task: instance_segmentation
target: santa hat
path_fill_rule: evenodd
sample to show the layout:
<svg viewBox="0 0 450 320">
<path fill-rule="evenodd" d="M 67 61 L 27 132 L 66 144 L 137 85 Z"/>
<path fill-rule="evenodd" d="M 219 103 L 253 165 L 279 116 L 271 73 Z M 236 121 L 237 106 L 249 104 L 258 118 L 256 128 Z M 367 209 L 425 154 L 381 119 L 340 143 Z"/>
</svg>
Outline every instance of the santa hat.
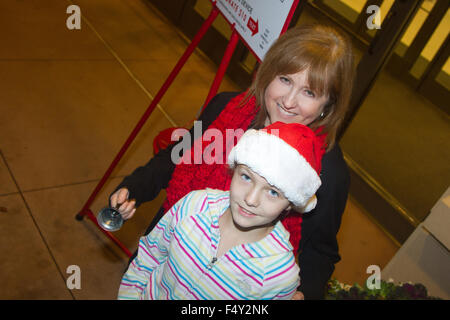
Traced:
<svg viewBox="0 0 450 320">
<path fill-rule="evenodd" d="M 326 152 L 323 138 L 316 135 L 309 127 L 296 123 L 287 124 L 280 122 L 276 122 L 260 130 L 251 129 L 245 132 L 228 156 L 228 165 L 232 168 L 238 164 L 246 165 L 255 172 L 266 179 L 268 183 L 281 191 L 287 199 L 295 205 L 300 212 L 308 212 L 315 208 L 317 201 L 315 194 L 321 183 L 320 176 L 322 155 Z"/>
</svg>

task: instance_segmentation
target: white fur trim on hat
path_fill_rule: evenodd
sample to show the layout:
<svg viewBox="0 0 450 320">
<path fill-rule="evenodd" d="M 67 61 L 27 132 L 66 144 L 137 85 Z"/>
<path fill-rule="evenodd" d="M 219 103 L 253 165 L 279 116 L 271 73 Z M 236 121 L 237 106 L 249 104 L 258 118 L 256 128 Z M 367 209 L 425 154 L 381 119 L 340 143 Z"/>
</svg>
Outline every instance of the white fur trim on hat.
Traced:
<svg viewBox="0 0 450 320">
<path fill-rule="evenodd" d="M 231 151 L 228 157 L 228 164 L 232 169 L 237 164 L 242 164 L 247 166 L 255 172 L 266 179 L 268 183 L 280 190 L 288 200 L 304 212 L 314 209 L 317 201 L 315 193 L 322 183 L 317 173 L 300 153 L 293 147 L 277 136 L 261 130 L 249 129 L 241 138 L 236 145 Z"/>
</svg>

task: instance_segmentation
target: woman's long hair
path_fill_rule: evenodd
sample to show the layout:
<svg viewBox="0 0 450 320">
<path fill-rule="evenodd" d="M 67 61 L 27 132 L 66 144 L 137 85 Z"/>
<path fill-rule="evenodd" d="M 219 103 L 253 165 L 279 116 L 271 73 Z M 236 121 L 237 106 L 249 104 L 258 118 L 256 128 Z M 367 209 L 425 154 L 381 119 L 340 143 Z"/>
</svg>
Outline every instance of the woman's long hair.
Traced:
<svg viewBox="0 0 450 320">
<path fill-rule="evenodd" d="M 254 80 L 249 89 L 246 97 L 255 96 L 256 102 L 260 109 L 253 123 L 253 127 L 257 129 L 264 127 L 267 114 L 264 96 L 266 88 L 277 76 L 293 74 L 303 71 L 307 72 L 310 89 L 320 96 L 327 95 L 329 99 L 323 111 L 323 116 L 320 116 L 307 126 L 313 129 L 323 126 L 327 137 L 326 142 L 328 151 L 333 147 L 339 127 L 342 123 L 349 104 L 355 73 L 353 52 L 350 40 L 332 27 L 316 24 L 300 25 L 290 29 L 275 42 L 268 51 L 258 69 Z"/>
</svg>

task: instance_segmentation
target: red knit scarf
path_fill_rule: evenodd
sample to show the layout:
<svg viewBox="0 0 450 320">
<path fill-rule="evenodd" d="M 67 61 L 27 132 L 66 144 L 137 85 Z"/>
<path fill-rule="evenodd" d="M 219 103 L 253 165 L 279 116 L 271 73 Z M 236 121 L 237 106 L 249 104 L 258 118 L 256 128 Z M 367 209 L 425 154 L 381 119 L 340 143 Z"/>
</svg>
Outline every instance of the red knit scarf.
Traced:
<svg viewBox="0 0 450 320">
<path fill-rule="evenodd" d="M 190 152 L 191 164 L 181 163 L 176 166 L 171 179 L 166 190 L 167 198 L 164 204 L 164 208 L 166 212 L 180 199 L 191 191 L 209 188 L 224 190 L 229 190 L 232 177 L 228 171 L 226 161 L 228 154 L 225 155 L 227 148 L 225 139 L 226 135 L 226 129 L 238 129 L 247 130 L 255 116 L 259 108 L 255 106 L 255 98 L 251 97 L 248 102 L 241 106 L 240 103 L 246 93 L 242 93 L 230 101 L 217 118 L 207 129 L 215 128 L 222 133 L 223 141 L 223 151 L 224 155 L 222 159 L 224 164 L 212 163 L 214 164 L 206 164 L 203 158 L 201 164 L 194 164 L 194 155 L 191 148 Z M 290 211 L 288 215 L 281 221 L 290 234 L 290 241 L 294 248 L 294 253 L 297 254 L 298 249 L 301 236 L 301 229 L 302 215 L 294 211 Z M 201 146 L 194 143 L 194 148 L 201 148 L 203 155 L 203 150 L 213 142 L 203 140 Z M 238 141 L 234 141 L 234 146 Z"/>
</svg>

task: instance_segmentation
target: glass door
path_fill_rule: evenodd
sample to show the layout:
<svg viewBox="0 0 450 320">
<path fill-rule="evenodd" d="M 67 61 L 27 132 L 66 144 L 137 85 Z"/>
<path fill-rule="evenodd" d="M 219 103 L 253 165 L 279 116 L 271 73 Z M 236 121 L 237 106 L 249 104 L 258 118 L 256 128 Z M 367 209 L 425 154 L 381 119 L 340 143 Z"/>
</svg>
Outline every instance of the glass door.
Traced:
<svg viewBox="0 0 450 320">
<path fill-rule="evenodd" d="M 388 67 L 390 71 L 421 94 L 438 107 L 443 110 L 448 114 L 450 110 L 448 105 L 450 84 L 450 63 L 448 62 L 449 50 L 450 10 L 449 11 L 450 0 L 424 0 L 401 40 L 397 46 Z"/>
<path fill-rule="evenodd" d="M 387 67 L 389 71 L 406 83 L 441 109 L 449 113 L 448 103 L 449 99 L 449 81 L 450 63 L 448 59 L 447 39 L 450 28 L 450 14 L 449 10 L 450 0 L 423 0 L 397 46 Z M 310 4 L 345 28 L 350 33 L 367 45 L 374 37 L 379 29 L 375 26 L 371 28 L 365 27 L 374 22 L 382 24 L 395 0 L 310 0 Z M 377 13 L 379 17 L 371 19 Z"/>
<path fill-rule="evenodd" d="M 447 36 L 445 43 L 441 48 L 433 61 L 429 70 L 424 77 L 419 87 L 419 92 L 435 104 L 448 114 L 450 114 L 450 107 L 449 103 L 450 99 L 450 63 L 449 59 L 450 51 L 449 36 Z"/>
<path fill-rule="evenodd" d="M 377 52 L 388 51 L 385 55 L 386 62 L 375 77 L 369 77 L 370 85 L 365 87 L 370 89 L 364 99 L 359 100 L 357 111 L 346 129 L 340 142 L 352 171 L 358 173 L 352 176 L 353 194 L 367 208 L 371 208 L 372 213 L 378 222 L 401 243 L 409 236 L 411 230 L 426 218 L 433 206 L 448 187 L 450 179 L 449 163 L 450 155 L 450 129 L 448 119 L 449 83 L 448 75 L 449 39 L 448 0 L 433 1 L 423 0 L 417 1 L 400 34 L 392 45 L 383 40 L 390 37 L 398 28 L 389 28 L 402 13 L 403 6 L 413 1 L 395 1 L 391 10 L 394 14 L 388 13 L 387 25 L 382 25 L 370 47 L 375 48 L 363 57 L 358 65 L 359 77 L 354 87 L 358 88 L 361 82 L 366 82 L 365 75 L 371 73 L 371 66 L 377 63 L 377 59 L 370 59 L 376 54 L 376 48 L 387 44 Z M 366 189 L 365 185 L 370 185 L 370 189 Z M 448 110 L 446 114 L 440 110 Z M 371 188 L 376 194 L 369 192 Z M 383 206 L 383 201 L 389 204 Z"/>
</svg>

